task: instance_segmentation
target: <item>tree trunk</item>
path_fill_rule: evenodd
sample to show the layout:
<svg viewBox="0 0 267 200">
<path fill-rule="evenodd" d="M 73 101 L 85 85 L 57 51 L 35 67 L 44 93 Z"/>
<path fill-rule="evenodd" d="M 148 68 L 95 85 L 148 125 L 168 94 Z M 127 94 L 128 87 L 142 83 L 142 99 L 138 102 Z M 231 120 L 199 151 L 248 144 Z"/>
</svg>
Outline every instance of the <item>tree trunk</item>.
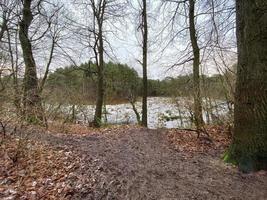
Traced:
<svg viewBox="0 0 267 200">
<path fill-rule="evenodd" d="M 95 114 L 93 124 L 95 127 L 99 127 L 101 126 L 102 114 L 102 110 L 104 98 L 104 48 L 103 39 L 102 28 L 102 24 L 100 21 L 98 25 L 99 29 L 99 44 L 98 48 L 99 56 L 99 63 L 97 67 L 97 96 Z"/>
<path fill-rule="evenodd" d="M 142 126 L 147 127 L 147 95 L 148 91 L 147 80 L 147 49 L 148 35 L 147 16 L 147 5 L 146 0 L 143 0 L 142 20 L 143 24 L 143 63 L 142 61 L 143 69 L 143 90 L 142 109 Z"/>
<path fill-rule="evenodd" d="M 19 25 L 19 37 L 22 49 L 25 66 L 24 82 L 23 89 L 24 94 L 23 96 L 24 112 L 26 120 L 30 122 L 38 122 L 43 121 L 41 105 L 41 99 L 38 92 L 38 81 L 36 69 L 36 64 L 33 55 L 31 42 L 28 35 L 29 29 L 33 19 L 33 16 L 31 10 L 31 6 L 32 0 L 24 0 L 23 7 L 22 15 L 22 19 Z"/>
<path fill-rule="evenodd" d="M 141 118 L 139 113 L 135 105 L 135 101 L 131 101 L 130 99 L 130 103 L 132 106 L 132 108 L 136 116 L 137 122 L 139 124 L 141 124 L 141 119 L 140 121 Z"/>
<path fill-rule="evenodd" d="M 18 82 L 18 70 L 17 59 L 15 62 L 14 57 L 14 56 L 11 44 L 11 40 L 10 31 L 11 30 L 7 29 L 8 47 L 9 52 L 10 56 L 11 65 L 12 73 L 13 88 L 14 104 L 16 109 L 16 113 L 18 117 L 21 117 L 22 113 L 21 102 L 21 93 L 19 89 Z M 18 43 L 16 38 L 16 55 L 17 53 L 17 47 Z M 16 36 L 14 37 L 17 37 L 17 33 L 18 33 L 16 30 Z"/>
<path fill-rule="evenodd" d="M 76 122 L 76 106 L 74 105 L 72 105 L 71 110 L 71 122 L 74 123 Z"/>
<path fill-rule="evenodd" d="M 0 45 L 2 41 L 2 39 L 4 36 L 5 31 L 7 31 L 7 20 L 4 16 L 6 15 L 3 13 L 3 17 L 2 20 L 3 20 L 0 26 L 1 30 L 0 28 Z"/>
<path fill-rule="evenodd" d="M 237 74 L 237 80 L 235 100 L 234 123 L 234 135 L 233 142 L 229 150 L 226 160 L 236 163 L 242 171 L 247 172 L 259 170 L 263 169 L 267 169 L 267 2 L 262 0 L 236 0 L 237 24 L 238 61 Z"/>
<path fill-rule="evenodd" d="M 202 128 L 204 124 L 202 113 L 202 102 L 200 90 L 200 77 L 199 73 L 200 63 L 200 50 L 197 41 L 196 31 L 195 24 L 195 0 L 189 0 L 189 27 L 191 43 L 193 51 L 193 57 L 194 55 L 193 62 L 193 77 L 194 97 L 194 122 L 198 131 L 202 130 Z"/>
</svg>

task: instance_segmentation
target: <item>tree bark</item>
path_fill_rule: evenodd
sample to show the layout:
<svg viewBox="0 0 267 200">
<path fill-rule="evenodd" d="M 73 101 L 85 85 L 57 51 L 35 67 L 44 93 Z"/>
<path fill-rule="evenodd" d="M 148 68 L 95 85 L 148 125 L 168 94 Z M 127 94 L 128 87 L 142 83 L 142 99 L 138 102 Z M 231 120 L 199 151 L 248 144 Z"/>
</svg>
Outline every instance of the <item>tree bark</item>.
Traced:
<svg viewBox="0 0 267 200">
<path fill-rule="evenodd" d="M 148 93 L 147 76 L 147 51 L 148 35 L 147 16 L 147 4 L 146 0 L 143 0 L 142 20 L 143 26 L 143 63 L 142 61 L 143 69 L 143 90 L 142 109 L 142 126 L 147 127 L 147 97 Z"/>
<path fill-rule="evenodd" d="M 19 25 L 19 37 L 22 49 L 25 66 L 25 70 L 23 86 L 23 90 L 24 94 L 23 96 L 24 112 L 26 120 L 30 122 L 36 122 L 43 121 L 41 110 L 41 99 L 38 92 L 38 81 L 36 69 L 36 64 L 33 55 L 31 42 L 28 35 L 30 26 L 32 22 L 33 18 L 31 7 L 32 0 L 24 0 L 23 5 L 22 15 L 22 19 Z"/>
<path fill-rule="evenodd" d="M 102 116 L 102 111 L 104 99 L 104 48 L 103 29 L 103 25 L 105 10 L 105 6 L 106 4 L 104 0 L 103 2 L 103 6 L 101 3 L 99 6 L 99 12 L 98 12 L 96 17 L 97 19 L 97 25 L 99 30 L 98 35 L 98 50 L 99 60 L 97 68 L 97 95 L 96 106 L 93 124 L 95 127 L 99 127 L 101 126 Z"/>
<path fill-rule="evenodd" d="M 202 101 L 200 87 L 200 77 L 199 73 L 200 63 L 200 50 L 198 45 L 196 32 L 195 23 L 195 0 L 189 0 L 189 27 L 191 43 L 193 51 L 193 78 L 194 98 L 194 122 L 196 126 L 197 130 L 201 131 L 204 124 L 204 122 L 202 114 Z"/>
<path fill-rule="evenodd" d="M 7 29 L 8 48 L 8 49 L 10 56 L 11 65 L 13 84 L 13 88 L 14 104 L 16 109 L 16 113 L 18 117 L 20 117 L 22 113 L 21 102 L 21 91 L 19 90 L 18 79 L 18 72 L 17 55 L 16 56 L 15 54 L 16 60 L 14 60 L 14 56 L 11 43 L 11 38 L 10 31 L 11 30 Z M 16 54 L 17 54 L 17 50 L 18 46 L 17 39 L 15 40 L 16 46 L 16 51 L 15 49 Z M 15 37 L 17 37 L 18 31 L 16 31 L 16 33 Z"/>
<path fill-rule="evenodd" d="M 230 148 L 227 160 L 232 162 L 236 162 L 241 170 L 245 172 L 267 169 L 267 2 L 262 0 L 236 0 L 237 24 L 238 61 L 237 74 L 237 81 L 235 99 L 234 124 L 234 135 L 233 142 Z"/>
<path fill-rule="evenodd" d="M 7 19 L 4 17 L 2 17 L 4 18 L 1 20 L 3 20 L 1 25 L 0 26 L 1 30 L 0 28 L 0 45 L 2 41 L 2 39 L 4 36 L 5 31 L 7 31 Z M 3 14 L 3 16 L 4 16 L 6 15 Z"/>
</svg>

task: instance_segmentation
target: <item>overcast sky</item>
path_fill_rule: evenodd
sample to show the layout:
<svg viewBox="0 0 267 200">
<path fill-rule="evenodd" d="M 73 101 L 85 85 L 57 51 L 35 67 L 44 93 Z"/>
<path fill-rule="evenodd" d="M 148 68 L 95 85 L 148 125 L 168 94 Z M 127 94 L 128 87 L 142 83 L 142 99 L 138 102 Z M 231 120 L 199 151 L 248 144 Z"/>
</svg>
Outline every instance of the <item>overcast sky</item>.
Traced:
<svg viewBox="0 0 267 200">
<path fill-rule="evenodd" d="M 176 4 L 166 6 L 165 9 L 159 7 L 161 0 L 150 0 L 148 4 L 149 42 L 148 65 L 148 77 L 152 79 L 163 79 L 168 76 L 174 77 L 178 75 L 185 74 L 192 72 L 192 63 L 187 63 L 186 65 L 170 67 L 180 62 L 186 52 L 182 50 L 190 44 L 188 31 L 184 31 L 179 35 L 174 35 L 187 25 L 184 17 L 178 15 L 176 20 L 172 26 L 165 28 L 174 12 Z M 137 60 L 142 60 L 141 36 L 137 29 L 139 21 L 138 13 L 139 6 L 137 0 L 132 0 L 132 7 L 126 7 L 122 12 L 126 13 L 125 17 L 115 20 L 107 20 L 105 27 L 107 31 L 106 35 L 110 45 L 106 44 L 106 51 L 110 55 L 105 57 L 106 62 L 112 60 L 115 62 L 125 63 L 134 68 L 142 76 L 142 67 Z M 206 74 L 213 74 L 218 73 L 218 67 L 215 67 L 214 58 L 216 58 L 216 63 L 221 65 L 221 68 L 232 65 L 236 61 L 235 48 L 235 34 L 233 28 L 222 36 L 228 39 L 221 42 L 226 46 L 232 47 L 229 52 L 222 55 L 218 52 L 213 55 L 206 56 L 208 49 L 201 49 L 202 61 L 202 71 Z M 78 64 L 89 60 L 90 54 L 90 50 L 85 48 L 79 41 L 74 34 L 66 43 L 70 47 L 66 51 L 71 55 L 73 60 Z M 63 1 L 68 14 L 68 17 L 78 21 L 81 24 L 88 25 L 91 20 L 91 15 L 80 6 L 72 4 L 72 0 Z M 197 18 L 197 24 L 200 47 L 202 47 L 207 39 L 204 33 L 209 31 L 210 22 L 208 22 L 209 15 L 205 15 Z M 53 68 L 63 65 L 69 65 L 68 60 L 61 59 L 61 64 L 55 63 Z M 195 12 L 202 12 L 204 8 L 199 4 Z M 218 16 L 218 23 L 222 23 L 221 21 L 222 16 Z M 222 25 L 221 30 L 226 29 Z"/>
</svg>

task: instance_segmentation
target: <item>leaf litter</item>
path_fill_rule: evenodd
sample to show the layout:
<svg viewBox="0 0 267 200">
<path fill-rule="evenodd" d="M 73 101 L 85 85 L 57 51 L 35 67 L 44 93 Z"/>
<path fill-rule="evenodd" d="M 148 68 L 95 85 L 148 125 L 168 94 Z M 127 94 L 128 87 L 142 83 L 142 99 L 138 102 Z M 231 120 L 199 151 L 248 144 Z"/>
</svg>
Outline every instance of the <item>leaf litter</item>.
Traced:
<svg viewBox="0 0 267 200">
<path fill-rule="evenodd" d="M 203 137 L 197 138 L 196 133 L 174 129 L 168 130 L 151 130 L 134 126 L 118 126 L 95 129 L 77 125 L 65 126 L 63 131 L 61 126 L 53 126 L 47 131 L 39 128 L 27 134 L 27 140 L 19 140 L 18 135 L 2 138 L 0 150 L 0 199 L 137 199 L 266 199 L 267 195 L 266 189 L 267 183 L 266 173 L 262 172 L 246 175 L 239 173 L 236 168 L 221 161 L 220 156 L 230 143 L 230 137 L 225 128 L 221 127 L 211 127 L 207 129 L 210 135 L 209 139 Z"/>
</svg>

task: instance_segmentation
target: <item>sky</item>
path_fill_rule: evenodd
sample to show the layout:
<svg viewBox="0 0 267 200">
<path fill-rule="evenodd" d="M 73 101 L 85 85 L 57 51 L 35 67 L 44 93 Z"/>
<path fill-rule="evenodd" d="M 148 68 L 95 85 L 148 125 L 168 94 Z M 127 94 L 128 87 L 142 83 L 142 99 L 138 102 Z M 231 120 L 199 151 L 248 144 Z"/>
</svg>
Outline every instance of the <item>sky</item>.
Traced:
<svg viewBox="0 0 267 200">
<path fill-rule="evenodd" d="M 187 26 L 187 20 L 183 17 L 183 13 L 182 9 L 172 24 L 167 25 L 175 10 L 177 4 L 170 4 L 165 7 L 160 7 L 162 0 L 149 0 L 148 5 L 149 47 L 148 56 L 148 77 L 151 79 L 163 79 L 170 76 L 175 77 L 179 75 L 187 74 L 192 72 L 192 62 L 179 66 L 173 66 L 177 63 L 182 62 L 188 52 L 183 50 L 187 47 L 191 50 L 190 40 L 188 31 L 186 30 L 176 35 L 182 29 Z M 142 76 L 142 67 L 138 61 L 142 59 L 142 50 L 141 45 L 142 37 L 137 29 L 140 18 L 139 19 L 140 8 L 137 0 L 132 0 L 130 8 L 122 10 L 125 16 L 115 19 L 107 19 L 105 26 L 107 42 L 105 44 L 107 54 L 105 57 L 105 62 L 112 61 L 127 64 L 132 67 Z M 201 50 L 202 60 L 201 71 L 206 74 L 210 75 L 218 73 L 218 65 L 220 69 L 219 71 L 232 65 L 236 62 L 235 34 L 233 29 L 227 32 L 222 32 L 222 39 L 221 44 L 231 48 L 228 52 L 222 52 L 217 49 L 212 52 L 207 48 L 202 49 L 202 46 L 211 45 L 204 42 L 207 41 L 203 33 L 208 33 L 210 26 L 209 15 L 200 15 L 197 19 L 196 25 L 199 38 L 199 43 Z M 82 44 L 84 41 L 76 35 L 69 32 L 70 37 L 64 42 L 67 47 L 66 52 L 71 56 L 71 60 L 63 57 L 60 62 L 54 62 L 53 69 L 63 65 L 67 66 L 74 62 L 78 64 L 87 61 L 92 52 Z M 68 17 L 82 25 L 87 26 L 91 23 L 92 15 L 81 6 L 77 4 L 73 4 L 73 0 L 62 1 L 68 13 Z M 220 24 L 231 24 L 226 21 L 221 21 L 225 16 L 218 16 L 215 20 Z M 206 9 L 199 6 L 195 11 L 199 13 Z M 226 25 L 217 28 L 222 30 L 226 29 Z M 68 31 L 74 31 L 72 27 Z M 215 58 L 217 66 L 215 67 Z M 80 1 L 76 0 L 76 3 Z"/>
</svg>

